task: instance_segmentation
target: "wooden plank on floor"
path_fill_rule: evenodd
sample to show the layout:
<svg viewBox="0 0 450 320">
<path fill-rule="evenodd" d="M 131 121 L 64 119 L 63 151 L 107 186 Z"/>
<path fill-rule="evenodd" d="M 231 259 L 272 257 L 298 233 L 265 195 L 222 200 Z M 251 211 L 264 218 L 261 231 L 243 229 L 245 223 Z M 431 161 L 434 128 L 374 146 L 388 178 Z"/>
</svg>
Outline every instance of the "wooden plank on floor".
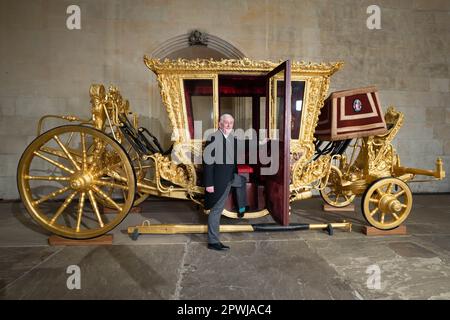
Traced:
<svg viewBox="0 0 450 320">
<path fill-rule="evenodd" d="M 363 226 L 363 233 L 368 236 L 376 236 L 395 235 L 406 235 L 407 233 L 407 229 L 405 225 L 400 225 L 400 226 L 394 229 L 390 230 L 381 230 L 371 226 Z"/>
<path fill-rule="evenodd" d="M 350 204 L 344 207 L 335 207 L 328 204 L 323 204 L 323 211 L 341 212 L 353 212 L 355 211 L 355 207 L 353 203 Z"/>
<path fill-rule="evenodd" d="M 65 238 L 57 235 L 51 235 L 48 239 L 48 241 L 49 245 L 54 246 L 79 246 L 102 245 L 112 245 L 113 239 L 113 235 L 111 234 L 107 234 L 96 238 L 88 239 L 84 239 L 80 240 L 72 239 Z"/>
</svg>

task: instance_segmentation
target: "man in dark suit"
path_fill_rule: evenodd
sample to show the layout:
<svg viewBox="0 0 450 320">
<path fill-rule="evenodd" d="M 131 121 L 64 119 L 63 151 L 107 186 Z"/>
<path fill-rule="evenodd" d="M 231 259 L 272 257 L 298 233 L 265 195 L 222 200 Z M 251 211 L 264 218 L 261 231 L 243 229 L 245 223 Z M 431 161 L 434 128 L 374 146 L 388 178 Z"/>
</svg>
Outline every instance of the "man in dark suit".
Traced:
<svg viewBox="0 0 450 320">
<path fill-rule="evenodd" d="M 224 208 L 226 200 L 230 191 L 231 187 L 238 187 L 241 201 L 238 201 L 239 212 L 241 217 L 245 209 L 245 178 L 237 175 L 237 139 L 233 134 L 234 118 L 229 114 L 223 114 L 220 118 L 219 125 L 219 129 L 207 139 L 203 155 L 204 169 L 203 173 L 204 177 L 205 193 L 205 209 L 210 209 L 208 220 L 208 248 L 216 250 L 226 250 L 230 248 L 219 241 L 220 218 Z"/>
</svg>

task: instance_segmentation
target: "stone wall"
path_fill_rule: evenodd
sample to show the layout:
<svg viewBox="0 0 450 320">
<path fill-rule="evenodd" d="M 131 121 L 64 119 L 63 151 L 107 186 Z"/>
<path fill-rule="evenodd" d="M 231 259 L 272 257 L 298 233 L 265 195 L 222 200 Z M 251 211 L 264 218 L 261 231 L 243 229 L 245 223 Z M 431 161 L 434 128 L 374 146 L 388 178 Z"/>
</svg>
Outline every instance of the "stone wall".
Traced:
<svg viewBox="0 0 450 320">
<path fill-rule="evenodd" d="M 406 122 L 394 143 L 405 165 L 432 169 L 437 156 L 444 158 L 445 168 L 450 176 L 450 0 L 311 0 L 301 1 L 277 0 L 205 0 L 201 1 L 133 0 L 1 0 L 0 5 L 0 33 L 2 41 L 0 50 L 0 198 L 13 199 L 18 197 L 15 179 L 16 167 L 22 152 L 35 135 L 37 121 L 43 114 L 74 114 L 86 117 L 90 114 L 88 89 L 91 83 L 116 84 L 129 101 L 133 109 L 142 115 L 142 122 L 168 146 L 171 140 L 167 117 L 162 107 L 154 77 L 142 62 L 143 55 L 151 53 L 168 39 L 197 29 L 218 37 L 232 44 L 250 58 L 278 60 L 288 58 L 315 62 L 343 60 L 346 67 L 333 77 L 331 90 L 346 89 L 360 86 L 375 85 L 379 88 L 383 106 L 394 105 L 405 114 Z M 366 25 L 367 7 L 376 3 L 381 9 L 381 30 L 369 30 Z M 67 7 L 76 3 L 81 9 L 81 30 L 66 29 Z M 413 185 L 413 190 L 429 192 L 450 192 L 450 178 L 440 182 Z"/>
</svg>

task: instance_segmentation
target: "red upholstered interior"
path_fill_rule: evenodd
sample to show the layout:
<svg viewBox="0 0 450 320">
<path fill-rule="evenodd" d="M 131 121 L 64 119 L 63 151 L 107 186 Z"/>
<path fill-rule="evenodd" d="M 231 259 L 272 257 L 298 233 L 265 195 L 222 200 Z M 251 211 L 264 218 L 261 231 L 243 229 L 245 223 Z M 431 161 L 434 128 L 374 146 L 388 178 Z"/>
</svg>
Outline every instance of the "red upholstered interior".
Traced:
<svg viewBox="0 0 450 320">
<path fill-rule="evenodd" d="M 261 97 L 266 95 L 266 82 L 264 76 L 253 76 L 231 75 L 219 75 L 219 97 Z M 194 134 L 192 104 L 192 96 L 213 96 L 213 83 L 211 79 L 186 79 L 184 82 L 184 90 L 189 133 L 193 138 Z"/>
<path fill-rule="evenodd" d="M 238 172 L 239 174 L 244 173 L 252 173 L 254 172 L 252 167 L 248 165 L 244 164 L 239 164 L 238 167 Z"/>
<path fill-rule="evenodd" d="M 266 86 L 265 77 L 257 76 L 228 75 L 220 75 L 219 78 L 219 95 L 222 96 L 245 97 L 256 96 L 265 96 L 266 92 Z"/>
</svg>

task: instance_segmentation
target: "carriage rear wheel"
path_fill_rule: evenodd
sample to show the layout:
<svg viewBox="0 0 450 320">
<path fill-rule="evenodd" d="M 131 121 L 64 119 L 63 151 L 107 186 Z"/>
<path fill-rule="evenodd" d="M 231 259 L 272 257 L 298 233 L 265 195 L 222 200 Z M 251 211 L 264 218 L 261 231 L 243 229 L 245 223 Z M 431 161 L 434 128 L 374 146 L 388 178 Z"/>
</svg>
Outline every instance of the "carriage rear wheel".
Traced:
<svg viewBox="0 0 450 320">
<path fill-rule="evenodd" d="M 19 192 L 27 210 L 38 223 L 51 232 L 68 238 L 83 239 L 99 236 L 111 230 L 120 223 L 129 211 L 133 204 L 136 188 L 136 178 L 129 158 L 122 146 L 113 139 L 102 132 L 90 127 L 69 125 L 52 129 L 39 136 L 26 148 L 19 162 L 17 177 Z M 107 212 L 102 210 L 100 203 L 108 203 L 113 209 Z M 121 191 L 109 196 L 106 190 L 112 187 Z"/>
<path fill-rule="evenodd" d="M 405 182 L 396 178 L 382 178 L 372 183 L 362 196 L 361 206 L 364 217 L 369 224 L 379 229 L 386 230 L 394 229 L 403 223 L 409 215 L 412 208 L 412 192 Z"/>
</svg>

